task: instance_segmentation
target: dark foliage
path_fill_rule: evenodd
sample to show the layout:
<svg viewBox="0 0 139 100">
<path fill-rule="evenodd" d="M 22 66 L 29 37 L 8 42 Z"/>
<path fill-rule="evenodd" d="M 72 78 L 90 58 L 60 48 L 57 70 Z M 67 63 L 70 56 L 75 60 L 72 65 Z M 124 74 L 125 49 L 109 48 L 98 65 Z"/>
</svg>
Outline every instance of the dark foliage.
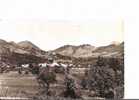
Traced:
<svg viewBox="0 0 139 100">
<path fill-rule="evenodd" d="M 64 93 L 64 97 L 77 98 L 79 98 L 76 93 L 75 90 L 76 88 L 74 80 L 72 78 L 66 77 L 65 82 L 66 89 Z"/>
<path fill-rule="evenodd" d="M 123 95 L 120 95 L 117 93 L 121 92 L 121 94 L 123 94 L 124 78 L 123 68 L 124 66 L 122 62 L 122 61 L 117 58 L 108 58 L 98 57 L 98 60 L 97 60 L 95 65 L 91 67 L 90 71 L 88 72 L 90 73 L 85 76 L 86 77 L 88 78 L 82 80 L 82 85 L 85 89 L 88 86 L 89 89 L 95 91 L 97 96 L 107 98 L 123 98 Z M 121 87 L 120 88 L 118 91 L 117 87 Z"/>
</svg>

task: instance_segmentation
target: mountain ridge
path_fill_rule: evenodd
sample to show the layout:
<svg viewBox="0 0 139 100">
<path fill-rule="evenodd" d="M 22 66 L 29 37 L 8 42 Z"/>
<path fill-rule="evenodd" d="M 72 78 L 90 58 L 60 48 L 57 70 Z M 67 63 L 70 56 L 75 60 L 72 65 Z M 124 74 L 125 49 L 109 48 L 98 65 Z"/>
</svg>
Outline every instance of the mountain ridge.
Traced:
<svg viewBox="0 0 139 100">
<path fill-rule="evenodd" d="M 12 41 L 10 42 L 8 42 L 4 40 L 0 39 L 0 57 L 6 56 L 8 60 L 9 59 L 9 57 L 11 61 L 12 59 L 18 59 L 19 57 L 19 61 L 21 59 L 25 59 L 26 57 L 30 62 L 33 56 L 35 60 L 36 59 L 47 59 L 47 58 L 56 56 L 56 58 L 60 58 L 59 57 L 64 59 L 64 58 L 68 59 L 73 58 L 94 58 L 99 56 L 110 57 L 123 57 L 124 53 L 124 42 L 121 43 L 117 45 L 113 44 L 112 44 L 105 46 L 96 47 L 89 44 L 84 44 L 76 46 L 72 45 L 65 45 L 54 50 L 48 51 L 41 50 L 40 48 L 31 42 L 29 41 L 23 41 L 16 43 Z M 14 55 L 15 57 L 11 57 Z M 28 62 L 27 60 L 26 62 Z"/>
<path fill-rule="evenodd" d="M 2 61 L 6 62 L 4 61 L 11 62 L 16 62 L 17 60 L 17 63 L 31 62 L 35 61 L 33 62 L 41 61 L 44 59 L 47 59 L 44 57 L 46 53 L 46 51 L 41 50 L 41 49 L 32 43 L 27 41 L 20 42 L 20 44 L 18 43 L 16 43 L 12 41 L 13 42 L 8 42 L 4 40 L 0 39 L 0 57 L 2 60 Z M 35 60 L 31 61 L 33 60 L 31 59 L 37 59 Z"/>
<path fill-rule="evenodd" d="M 84 44 L 76 46 L 70 45 L 65 45 L 57 49 L 53 50 L 53 52 L 55 52 L 59 54 L 69 56 L 78 58 L 79 57 L 89 57 L 94 56 L 94 57 L 103 55 L 105 56 L 109 56 L 110 52 L 112 54 L 110 55 L 116 56 L 118 53 L 119 55 L 120 56 L 119 52 L 120 53 L 125 51 L 123 51 L 124 49 L 124 42 L 123 42 L 119 44 L 112 44 L 105 46 L 96 47 L 89 44 Z"/>
</svg>

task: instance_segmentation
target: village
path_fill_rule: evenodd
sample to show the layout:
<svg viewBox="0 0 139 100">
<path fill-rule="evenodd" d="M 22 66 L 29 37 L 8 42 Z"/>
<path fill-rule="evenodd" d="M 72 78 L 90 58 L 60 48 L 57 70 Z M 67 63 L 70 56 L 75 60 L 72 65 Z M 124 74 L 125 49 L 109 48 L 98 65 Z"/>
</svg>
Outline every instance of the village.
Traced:
<svg viewBox="0 0 139 100">
<path fill-rule="evenodd" d="M 12 66 L 4 63 L 1 63 L 0 74 L 0 78 L 1 90 L 0 97 L 14 97 L 14 99 L 20 97 L 20 99 L 30 99 L 39 100 L 38 97 L 42 98 L 46 98 L 46 96 L 60 97 L 59 98 L 55 100 L 61 100 L 60 98 L 82 99 L 90 99 L 90 100 L 95 98 L 99 99 L 110 98 L 118 97 L 119 99 L 119 94 L 115 94 L 117 91 L 113 89 L 110 84 L 111 88 L 107 89 L 105 94 L 103 90 L 103 95 L 99 93 L 99 89 L 95 91 L 91 88 L 90 87 L 89 83 L 90 77 L 89 73 L 93 73 L 91 71 L 93 67 L 94 71 L 93 74 L 98 73 L 99 74 L 99 71 L 106 69 L 105 70 L 105 71 L 109 69 L 108 67 L 103 69 L 98 68 L 102 66 L 104 66 L 105 67 L 103 59 L 105 58 L 101 57 L 98 57 L 96 61 L 97 67 L 99 64 L 99 67 L 97 68 L 94 67 L 96 66 L 93 62 L 92 66 L 91 64 L 85 65 L 80 64 L 76 65 L 71 62 L 73 61 L 66 61 L 55 60 L 52 58 L 48 58 L 44 63 L 40 63 L 36 64 L 37 63 L 21 64 L 16 66 Z M 111 78 L 115 77 L 115 72 L 111 69 L 106 74 L 112 75 Z M 114 70 L 119 70 L 119 75 L 121 76 L 122 75 L 122 71 L 123 69 L 116 69 Z M 117 81 L 120 85 L 124 83 L 119 83 L 120 82 L 122 81 L 120 77 L 118 78 L 121 80 Z M 106 75 L 105 74 L 104 72 L 100 72 L 100 74 Z M 116 59 L 114 59 L 112 63 L 115 63 Z M 100 77 L 101 78 L 101 76 L 96 76 L 96 78 Z M 109 80 L 110 83 L 113 80 Z M 98 80 L 94 80 L 93 82 L 97 81 Z M 104 79 L 100 79 L 102 80 L 106 79 L 104 77 Z M 122 87 L 120 87 L 121 91 Z M 119 64 L 118 61 L 117 64 Z M 123 64 L 121 67 L 122 68 Z M 108 77 L 107 75 L 106 78 Z"/>
<path fill-rule="evenodd" d="M 0 99 L 11 99 L 15 100 L 15 99 L 19 100 L 23 99 L 28 100 L 71 100 L 85 100 L 100 99 L 123 98 L 124 94 L 124 49 L 124 42 L 117 45 L 113 44 L 106 46 L 99 47 L 95 48 L 92 46 L 87 44 L 76 46 L 66 45 L 54 50 L 48 51 L 41 50 L 41 49 L 29 41 L 22 41 L 18 43 L 12 42 L 8 42 L 1 39 L 0 42 Z"/>
</svg>

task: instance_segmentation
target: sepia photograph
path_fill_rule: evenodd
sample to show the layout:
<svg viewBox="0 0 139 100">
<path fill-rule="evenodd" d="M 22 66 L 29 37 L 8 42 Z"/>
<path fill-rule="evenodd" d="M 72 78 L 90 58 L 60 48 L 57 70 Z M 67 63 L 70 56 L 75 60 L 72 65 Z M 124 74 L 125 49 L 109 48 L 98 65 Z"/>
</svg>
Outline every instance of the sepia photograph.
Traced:
<svg viewBox="0 0 139 100">
<path fill-rule="evenodd" d="M 63 0 L 23 0 L 5 0 L 0 3 L 0 71 L 0 100 L 78 100 L 111 99 L 123 99 L 125 86 L 124 75 L 125 70 L 124 69 L 124 20 L 119 14 L 115 13 L 118 6 L 116 0 L 99 0 L 95 1 L 73 0 L 69 1 Z"/>
</svg>

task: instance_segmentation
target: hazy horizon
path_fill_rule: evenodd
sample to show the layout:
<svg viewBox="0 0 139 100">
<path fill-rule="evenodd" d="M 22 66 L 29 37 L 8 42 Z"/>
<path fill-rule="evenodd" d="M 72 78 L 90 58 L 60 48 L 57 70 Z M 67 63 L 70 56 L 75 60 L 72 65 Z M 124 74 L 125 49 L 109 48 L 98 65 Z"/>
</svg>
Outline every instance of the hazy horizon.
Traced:
<svg viewBox="0 0 139 100">
<path fill-rule="evenodd" d="M 118 42 L 122 42 L 124 41 L 123 36 L 123 25 L 122 20 L 97 20 L 99 19 L 88 22 L 79 22 L 73 21 L 75 22 L 65 21 L 45 21 L 47 22 L 43 21 L 37 20 L 39 21 L 33 20 L 34 21 L 26 20 L 14 20 L 16 21 L 10 20 L 13 22 L 12 23 L 8 21 L 1 21 L 0 24 L 0 37 L 5 40 L 8 41 L 13 41 L 18 42 L 27 40 L 32 42 L 39 47 L 44 50 L 51 50 L 55 49 L 64 45 L 73 45 L 90 44 L 97 47 L 98 46 L 103 46 L 108 45 L 115 41 Z"/>
</svg>

